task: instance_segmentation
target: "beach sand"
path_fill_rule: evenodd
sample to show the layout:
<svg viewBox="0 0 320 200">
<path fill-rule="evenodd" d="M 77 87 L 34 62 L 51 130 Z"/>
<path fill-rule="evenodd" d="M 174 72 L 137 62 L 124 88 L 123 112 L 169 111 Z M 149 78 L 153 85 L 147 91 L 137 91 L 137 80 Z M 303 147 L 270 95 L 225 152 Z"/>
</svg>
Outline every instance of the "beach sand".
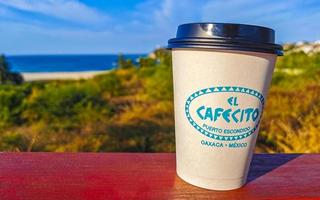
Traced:
<svg viewBox="0 0 320 200">
<path fill-rule="evenodd" d="M 107 71 L 86 71 L 84 72 L 51 72 L 31 73 L 22 73 L 22 75 L 25 81 L 36 81 L 55 80 L 71 80 L 86 79 L 91 78 L 97 75 L 103 74 L 109 72 Z"/>
</svg>

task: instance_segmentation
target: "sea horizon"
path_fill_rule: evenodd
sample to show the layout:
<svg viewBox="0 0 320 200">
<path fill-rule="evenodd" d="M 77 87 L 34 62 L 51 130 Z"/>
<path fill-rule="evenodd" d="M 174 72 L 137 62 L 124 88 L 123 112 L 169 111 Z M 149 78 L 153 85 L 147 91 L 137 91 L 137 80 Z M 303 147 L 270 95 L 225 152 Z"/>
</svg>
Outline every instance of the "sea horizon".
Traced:
<svg viewBox="0 0 320 200">
<path fill-rule="evenodd" d="M 15 72 L 24 73 L 39 73 L 62 72 L 75 72 L 98 71 L 104 71 L 113 69 L 117 67 L 117 63 L 119 55 L 123 55 L 125 59 L 131 59 L 135 63 L 137 63 L 139 58 L 146 56 L 148 54 L 106 54 L 100 53 L 98 54 L 45 54 L 15 55 L 10 55 L 6 56 L 9 65 L 11 70 Z"/>
</svg>

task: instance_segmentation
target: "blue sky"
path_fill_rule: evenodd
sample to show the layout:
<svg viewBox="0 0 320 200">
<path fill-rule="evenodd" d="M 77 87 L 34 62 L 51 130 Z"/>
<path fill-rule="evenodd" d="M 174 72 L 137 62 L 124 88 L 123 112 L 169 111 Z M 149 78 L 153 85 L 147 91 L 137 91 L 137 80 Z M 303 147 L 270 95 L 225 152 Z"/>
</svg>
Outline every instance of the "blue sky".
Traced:
<svg viewBox="0 0 320 200">
<path fill-rule="evenodd" d="M 182 23 L 202 21 L 231 22 L 253 24 L 267 26 L 275 29 L 277 42 L 314 41 L 320 39 L 320 1 L 315 0 L 221 0 L 120 0 L 0 0 L 0 52 L 10 55 L 27 54 L 59 54 L 124 53 L 147 53 L 158 47 L 166 45 L 168 39 L 174 37 L 178 25 Z"/>
</svg>

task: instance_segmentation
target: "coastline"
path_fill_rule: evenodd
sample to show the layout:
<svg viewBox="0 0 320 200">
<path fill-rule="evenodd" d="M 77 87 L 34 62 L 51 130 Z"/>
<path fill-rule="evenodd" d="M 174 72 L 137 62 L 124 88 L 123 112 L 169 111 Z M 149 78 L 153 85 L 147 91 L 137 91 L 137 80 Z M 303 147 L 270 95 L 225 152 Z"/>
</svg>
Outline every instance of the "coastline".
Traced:
<svg viewBox="0 0 320 200">
<path fill-rule="evenodd" d="M 71 80 L 88 79 L 93 77 L 97 75 L 108 73 L 111 70 L 106 70 L 108 71 L 95 71 L 67 72 L 25 72 L 21 73 L 21 74 L 26 82 L 37 81 L 57 80 Z"/>
</svg>

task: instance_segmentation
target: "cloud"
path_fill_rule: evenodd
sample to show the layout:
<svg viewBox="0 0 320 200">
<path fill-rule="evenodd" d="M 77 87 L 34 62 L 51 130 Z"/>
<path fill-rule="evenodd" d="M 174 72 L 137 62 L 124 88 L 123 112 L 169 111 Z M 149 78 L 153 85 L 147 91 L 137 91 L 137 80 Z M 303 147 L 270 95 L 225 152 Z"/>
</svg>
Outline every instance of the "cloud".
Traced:
<svg viewBox="0 0 320 200">
<path fill-rule="evenodd" d="M 312 0 L 306 1 L 300 0 L 280 1 L 258 0 L 253 1 L 251 0 L 186 0 L 182 1 L 177 0 L 165 0 L 161 1 L 153 0 L 145 0 L 132 11 L 137 13 L 129 18 L 134 20 L 136 26 L 132 26 L 130 30 L 135 30 L 136 34 L 129 37 L 134 38 L 144 35 L 143 40 L 148 44 L 154 43 L 155 44 L 166 45 L 168 38 L 174 37 L 178 25 L 183 23 L 196 22 L 221 22 L 238 23 L 253 24 L 265 26 L 275 29 L 277 42 L 294 42 L 300 40 L 318 40 L 320 36 L 320 24 L 316 23 L 320 18 L 320 12 L 319 14 L 320 5 L 318 0 Z"/>
<path fill-rule="evenodd" d="M 297 1 L 293 0 L 289 3 L 286 1 L 275 1 L 257 0 L 253 1 L 247 0 L 230 0 L 226 1 L 209 1 L 203 6 L 202 11 L 202 19 L 207 20 L 235 22 L 244 23 L 253 23 L 257 22 L 261 23 L 261 21 L 270 21 L 270 18 L 280 13 L 284 13 L 289 10 L 294 6 Z"/>
<path fill-rule="evenodd" d="M 292 42 L 305 39 L 312 40 L 316 40 L 319 36 L 320 24 L 315 22 L 320 19 L 319 12 L 320 6 L 319 1 L 315 0 L 304 1 L 300 0 L 282 1 L 254 0 L 256 1 L 246 0 L 227 0 L 225 1 L 209 1 L 203 6 L 202 15 L 202 21 L 209 21 L 228 22 L 252 24 L 260 25 L 270 27 L 276 30 L 276 38 L 281 42 Z"/>
<path fill-rule="evenodd" d="M 114 52 L 133 53 L 150 52 L 153 48 L 166 45 L 169 38 L 174 37 L 179 24 L 193 22 L 207 21 L 245 23 L 267 26 L 276 29 L 276 37 L 279 42 L 292 42 L 300 40 L 318 40 L 320 36 L 320 23 L 316 23 L 320 18 L 320 5 L 317 0 L 304 1 L 300 0 L 282 1 L 256 0 L 186 0 L 182 1 L 176 0 L 141 0 L 126 9 L 117 10 L 116 6 L 111 3 L 95 8 L 98 4 L 104 4 L 103 1 L 99 2 L 74 0 L 0 0 L 0 33 L 1 41 L 0 52 L 21 53 L 107 53 Z M 14 42 L 15 45 L 9 44 Z"/>
<path fill-rule="evenodd" d="M 97 24 L 104 22 L 110 18 L 105 14 L 76 0 L 0 0 L 0 5 L 6 6 L 9 8 L 32 13 L 40 14 L 51 17 L 77 23 L 84 24 L 92 23 Z"/>
<path fill-rule="evenodd" d="M 184 23 L 200 20 L 200 10 L 201 6 L 197 6 L 197 0 L 184 0 L 183 2 L 175 0 L 165 0 L 161 1 L 155 0 L 146 0 L 136 6 L 130 17 L 139 27 L 134 28 L 138 30 L 140 29 L 142 33 L 146 35 L 149 34 L 157 38 L 161 38 L 166 41 L 165 37 L 173 37 L 179 24 Z"/>
<path fill-rule="evenodd" d="M 161 20 L 171 17 L 173 9 L 173 0 L 164 0 L 162 4 L 161 5 L 159 10 L 157 9 L 154 13 L 155 17 L 159 20 Z"/>
</svg>

